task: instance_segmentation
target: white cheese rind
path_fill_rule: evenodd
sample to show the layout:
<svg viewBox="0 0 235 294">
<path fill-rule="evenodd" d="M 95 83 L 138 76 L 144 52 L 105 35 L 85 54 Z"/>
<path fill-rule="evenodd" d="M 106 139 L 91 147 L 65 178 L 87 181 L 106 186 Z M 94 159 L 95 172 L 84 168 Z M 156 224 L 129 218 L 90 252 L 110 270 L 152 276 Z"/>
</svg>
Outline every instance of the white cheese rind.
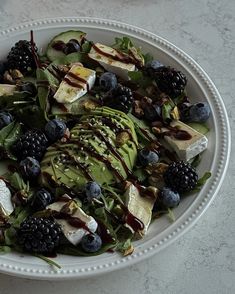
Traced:
<svg viewBox="0 0 235 294">
<path fill-rule="evenodd" d="M 79 244 L 84 235 L 89 234 L 90 232 L 94 233 L 96 230 L 98 226 L 97 222 L 95 220 L 92 216 L 87 215 L 80 207 L 77 207 L 76 211 L 70 216 L 73 217 L 77 218 L 85 223 L 86 223 L 86 227 L 90 230 L 87 230 L 83 228 L 77 228 L 70 225 L 67 220 L 60 219 L 56 219 L 56 222 L 60 225 L 63 232 L 66 238 L 75 246 Z M 47 209 L 48 209 L 59 212 L 63 207 L 67 203 L 65 202 L 55 202 L 47 207 Z"/>
<path fill-rule="evenodd" d="M 143 235 L 146 234 L 147 231 L 151 221 L 152 215 L 152 210 L 156 199 L 148 197 L 144 197 L 140 195 L 139 190 L 134 186 L 136 185 L 131 184 L 127 189 L 124 195 L 125 197 L 126 205 L 129 211 L 133 215 L 138 219 L 144 224 L 144 228 L 142 232 L 140 232 L 142 236 Z M 130 230 L 134 233 L 133 229 L 128 225 L 126 224 Z"/>
<path fill-rule="evenodd" d="M 205 150 L 206 149 L 208 144 L 208 140 L 206 136 L 198 132 L 194 129 L 184 123 L 180 121 L 174 120 L 176 121 L 172 121 L 170 125 L 173 127 L 177 127 L 181 130 L 187 131 L 191 136 L 192 138 L 189 140 L 179 140 L 173 137 L 165 136 L 163 141 L 167 142 L 167 147 L 169 147 L 174 151 L 175 151 L 180 160 L 188 161 Z"/>
<path fill-rule="evenodd" d="M 54 96 L 55 99 L 60 103 L 71 103 L 75 101 L 86 94 L 90 88 L 91 89 L 94 85 L 96 78 L 96 72 L 93 70 L 86 68 L 83 67 L 79 65 L 73 65 L 69 71 L 65 76 L 64 80 L 61 82 L 59 87 Z M 69 73 L 71 73 L 85 80 L 86 80 L 87 84 L 83 82 L 76 79 L 69 75 Z M 80 88 L 78 87 L 73 86 L 66 82 L 66 79 L 69 79 L 71 82 L 76 84 L 80 86 Z"/>
<path fill-rule="evenodd" d="M 92 47 L 88 56 L 92 59 L 98 62 L 101 66 L 105 68 L 105 70 L 115 73 L 118 76 L 125 80 L 129 80 L 128 72 L 130 71 L 134 71 L 137 69 L 136 68 L 135 64 L 129 63 L 125 63 L 121 61 L 116 60 L 111 57 L 106 56 L 96 51 L 94 47 Z M 116 50 L 112 48 L 102 44 L 98 43 L 95 44 L 96 47 L 100 48 L 100 50 L 113 56 L 115 56 L 118 54 Z"/>
<path fill-rule="evenodd" d="M 0 215 L 7 216 L 9 216 L 14 210 L 14 208 L 11 199 L 11 193 L 10 191 L 3 180 L 1 178 L 0 181 Z"/>
</svg>

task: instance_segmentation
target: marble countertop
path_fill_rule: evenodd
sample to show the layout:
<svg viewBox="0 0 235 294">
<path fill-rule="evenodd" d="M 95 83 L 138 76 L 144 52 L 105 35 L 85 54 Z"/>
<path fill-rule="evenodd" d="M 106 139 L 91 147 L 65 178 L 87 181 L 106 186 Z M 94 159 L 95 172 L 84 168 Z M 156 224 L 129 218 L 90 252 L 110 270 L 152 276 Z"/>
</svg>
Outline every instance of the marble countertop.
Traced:
<svg viewBox="0 0 235 294">
<path fill-rule="evenodd" d="M 148 294 L 153 293 L 208 294 L 213 293 L 224 294 L 235 293 L 235 198 L 234 194 L 235 186 L 235 167 L 234 146 L 232 145 L 230 165 L 222 187 L 212 205 L 194 227 L 176 242 L 150 259 L 135 265 L 129 268 L 87 280 L 64 282 L 33 281 L 16 278 L 0 274 L 0 294 L 30 293 L 39 294 L 43 293 L 60 294 L 64 293 L 105 294 L 111 293 Z M 205 70 L 213 80 L 224 100 L 230 120 L 232 131 L 235 127 L 235 120 L 232 114 L 235 109 L 235 101 L 234 97 L 235 89 L 235 0 L 150 0 L 146 1 L 134 0 L 79 0 L 20 0 L 0 0 L 0 30 L 29 20 L 33 20 L 44 17 L 71 16 L 82 16 L 99 17 L 113 19 L 136 25 L 166 38 L 192 56 Z"/>
</svg>

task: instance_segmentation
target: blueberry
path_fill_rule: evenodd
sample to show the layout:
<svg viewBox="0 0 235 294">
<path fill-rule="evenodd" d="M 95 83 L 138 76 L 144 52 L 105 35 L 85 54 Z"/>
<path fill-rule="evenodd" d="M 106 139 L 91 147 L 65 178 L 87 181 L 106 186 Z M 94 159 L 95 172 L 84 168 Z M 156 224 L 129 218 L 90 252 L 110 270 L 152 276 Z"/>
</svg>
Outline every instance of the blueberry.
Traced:
<svg viewBox="0 0 235 294">
<path fill-rule="evenodd" d="M 210 108 L 209 104 L 206 102 L 200 102 L 193 105 L 192 106 L 189 111 L 189 120 L 193 122 L 197 122 L 201 123 L 207 121 L 210 116 L 211 111 Z"/>
<path fill-rule="evenodd" d="M 160 117 L 161 119 L 161 107 L 159 105 L 155 104 L 149 104 L 151 105 L 147 105 L 144 109 L 144 116 L 146 120 L 151 121 L 151 122 L 159 119 Z"/>
<path fill-rule="evenodd" d="M 150 68 L 154 70 L 158 69 L 159 67 L 163 67 L 163 65 L 160 61 L 156 60 L 153 60 L 149 62 L 146 64 L 147 69 L 148 68 Z"/>
<path fill-rule="evenodd" d="M 8 112 L 1 111 L 0 114 L 0 129 L 1 129 L 6 126 L 10 124 L 12 121 L 13 123 L 13 118 L 11 114 Z"/>
<path fill-rule="evenodd" d="M 23 178 L 30 180 L 30 179 L 34 179 L 38 177 L 41 171 L 39 161 L 31 157 L 26 157 L 25 159 L 21 161 L 19 166 L 21 174 L 22 174 Z"/>
<path fill-rule="evenodd" d="M 92 200 L 94 198 L 99 198 L 101 195 L 101 189 L 99 185 L 96 182 L 92 181 L 94 182 L 90 182 L 86 183 L 85 188 L 85 195 L 86 193 L 87 200 Z"/>
<path fill-rule="evenodd" d="M 34 193 L 33 198 L 31 205 L 34 210 L 37 211 L 43 210 L 50 204 L 54 201 L 54 199 L 51 194 L 50 192 L 43 188 Z"/>
<path fill-rule="evenodd" d="M 100 76 L 99 83 L 102 88 L 106 91 L 109 91 L 115 88 L 116 88 L 117 84 L 117 80 L 116 75 L 110 72 L 106 72 L 104 73 Z"/>
<path fill-rule="evenodd" d="M 48 122 L 47 123 L 45 127 L 45 132 L 47 137 L 51 142 L 55 142 L 63 137 L 65 133 L 67 127 L 66 126 L 65 122 L 59 119 L 54 119 Z"/>
<path fill-rule="evenodd" d="M 63 47 L 63 52 L 67 55 L 71 53 L 78 52 L 79 52 L 81 48 L 80 45 L 76 39 L 71 39 L 71 41 L 70 39 L 64 48 Z"/>
<path fill-rule="evenodd" d="M 81 241 L 81 246 L 84 251 L 89 253 L 93 253 L 98 251 L 101 247 L 102 245 L 102 241 L 99 235 L 94 233 L 91 233 L 84 236 L 83 237 Z"/>
<path fill-rule="evenodd" d="M 143 149 L 139 151 L 138 156 L 139 161 L 142 166 L 148 166 L 146 165 L 157 163 L 159 160 L 159 155 L 155 152 L 147 149 Z"/>
<path fill-rule="evenodd" d="M 178 192 L 175 192 L 170 189 L 171 188 L 165 187 L 164 187 L 161 192 L 161 201 L 163 205 L 167 208 L 172 208 L 177 207 L 180 201 L 180 196 Z"/>
</svg>

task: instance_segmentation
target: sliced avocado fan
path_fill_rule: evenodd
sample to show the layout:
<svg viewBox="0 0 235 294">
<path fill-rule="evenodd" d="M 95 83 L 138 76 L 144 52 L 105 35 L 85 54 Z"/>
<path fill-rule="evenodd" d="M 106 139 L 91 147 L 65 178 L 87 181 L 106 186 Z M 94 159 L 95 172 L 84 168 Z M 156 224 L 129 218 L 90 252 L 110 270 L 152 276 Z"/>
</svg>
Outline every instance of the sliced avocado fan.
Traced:
<svg viewBox="0 0 235 294">
<path fill-rule="evenodd" d="M 137 149 L 138 143 L 134 125 L 130 118 L 125 114 L 119 111 L 105 107 L 99 107 L 82 115 L 79 122 L 71 131 L 71 136 L 69 141 L 65 143 L 58 142 L 49 147 L 41 163 L 41 176 L 44 185 L 49 186 L 51 178 L 58 186 L 65 186 L 76 192 L 82 190 L 86 182 L 93 180 L 101 185 L 105 183 L 109 185 L 117 183 L 126 179 L 131 173 L 137 157 Z M 121 143 L 117 143 L 117 139 L 124 132 L 129 138 Z"/>
</svg>

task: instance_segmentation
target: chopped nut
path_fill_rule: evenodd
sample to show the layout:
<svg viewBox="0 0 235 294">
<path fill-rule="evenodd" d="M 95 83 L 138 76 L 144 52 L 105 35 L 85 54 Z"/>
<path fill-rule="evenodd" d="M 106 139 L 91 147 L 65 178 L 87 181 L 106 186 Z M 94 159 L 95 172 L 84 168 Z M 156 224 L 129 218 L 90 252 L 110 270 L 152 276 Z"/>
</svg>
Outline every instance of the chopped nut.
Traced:
<svg viewBox="0 0 235 294">
<path fill-rule="evenodd" d="M 154 163 L 156 164 L 149 165 L 146 167 L 146 171 L 150 174 L 162 174 L 167 170 L 168 166 L 167 164 L 163 163 Z"/>
<path fill-rule="evenodd" d="M 132 185 L 132 183 L 128 181 L 125 181 L 124 184 L 124 189 L 125 191 L 130 187 L 128 186 Z"/>
<path fill-rule="evenodd" d="M 131 246 L 123 252 L 123 256 L 127 256 L 132 254 L 134 250 L 134 247 L 131 243 Z"/>
<path fill-rule="evenodd" d="M 70 69 L 70 67 L 66 65 L 57 65 L 58 68 L 61 72 L 66 74 Z"/>
<path fill-rule="evenodd" d="M 83 64 L 79 62 L 73 62 L 75 63 L 71 63 L 70 66 L 69 64 L 70 68 L 75 65 L 78 66 L 83 67 Z"/>
<path fill-rule="evenodd" d="M 142 103 L 147 104 L 152 104 L 152 99 L 146 96 L 144 96 L 141 100 Z"/>
<path fill-rule="evenodd" d="M 147 191 L 151 192 L 151 197 L 154 196 L 155 198 L 156 199 L 157 199 L 159 190 L 155 187 L 153 186 L 149 186 L 146 188 L 146 192 Z"/>
<path fill-rule="evenodd" d="M 3 76 L 4 81 L 10 84 L 15 84 L 15 81 L 14 80 L 8 71 L 5 71 L 4 75 Z"/>
<path fill-rule="evenodd" d="M 68 141 L 70 137 L 70 132 L 68 128 L 66 128 L 64 135 L 61 140 L 62 143 L 64 143 Z"/>
<path fill-rule="evenodd" d="M 179 111 L 177 106 L 175 106 L 171 112 L 171 117 L 176 120 L 179 120 L 180 118 L 180 116 Z"/>
<path fill-rule="evenodd" d="M 153 133 L 156 134 L 160 134 L 161 133 L 161 129 L 157 127 L 153 127 L 152 130 Z"/>
<path fill-rule="evenodd" d="M 90 100 L 86 100 L 83 105 L 86 111 L 87 110 L 94 110 L 98 105 L 95 101 L 88 99 Z"/>
<path fill-rule="evenodd" d="M 141 102 L 137 100 L 134 102 L 133 109 L 133 111 L 136 117 L 141 118 L 144 116 L 144 111 L 141 107 Z"/>
<path fill-rule="evenodd" d="M 144 59 L 142 55 L 140 55 L 135 47 L 131 47 L 130 49 L 129 47 L 129 53 L 139 64 L 139 66 L 144 66 Z"/>
<path fill-rule="evenodd" d="M 125 131 L 120 132 L 116 137 L 116 145 L 119 147 L 125 144 L 130 140 L 130 136 L 129 132 L 128 132 L 124 130 Z"/>
<path fill-rule="evenodd" d="M 12 69 L 14 70 L 10 70 L 10 73 L 11 75 L 14 80 L 23 78 L 24 77 L 22 73 L 17 69 Z"/>
<path fill-rule="evenodd" d="M 76 211 L 78 209 L 78 205 L 77 204 L 74 200 L 71 200 L 65 204 L 61 209 L 61 212 L 64 213 L 71 215 L 73 215 Z"/>
</svg>

